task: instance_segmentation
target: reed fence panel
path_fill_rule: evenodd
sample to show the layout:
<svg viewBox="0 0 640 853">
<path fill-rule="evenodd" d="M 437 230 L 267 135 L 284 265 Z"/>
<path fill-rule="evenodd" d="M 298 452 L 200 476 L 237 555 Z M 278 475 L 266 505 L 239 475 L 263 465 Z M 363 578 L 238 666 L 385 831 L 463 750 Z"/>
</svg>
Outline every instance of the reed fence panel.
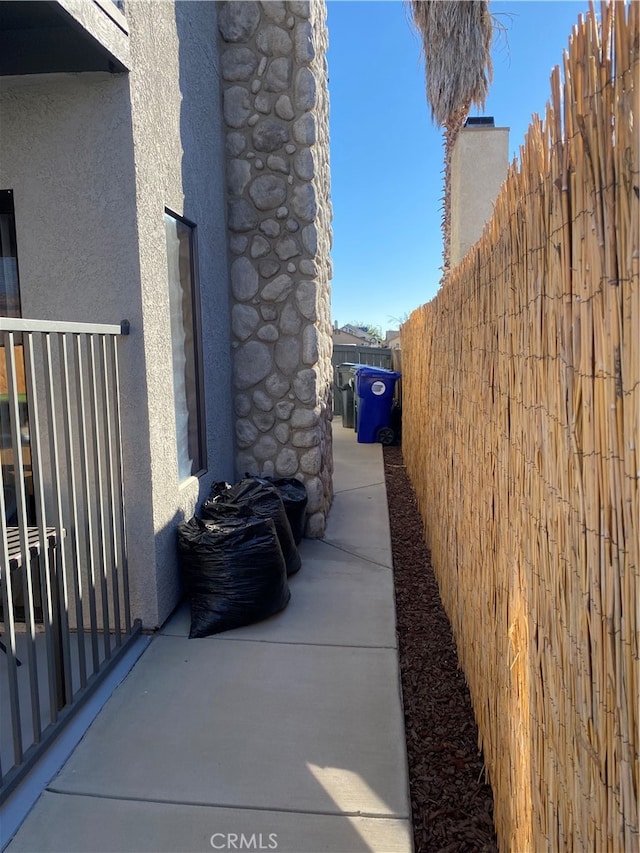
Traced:
<svg viewBox="0 0 640 853">
<path fill-rule="evenodd" d="M 578 20 L 561 70 L 554 70 L 545 120 L 534 117 L 517 161 L 512 165 L 481 239 L 447 278 L 434 300 L 414 312 L 401 330 L 403 365 L 403 452 L 425 524 L 425 536 L 472 697 L 488 776 L 494 790 L 496 830 L 502 851 L 639 851 L 640 539 L 640 359 L 638 107 L 640 3 L 605 4 Z"/>
</svg>

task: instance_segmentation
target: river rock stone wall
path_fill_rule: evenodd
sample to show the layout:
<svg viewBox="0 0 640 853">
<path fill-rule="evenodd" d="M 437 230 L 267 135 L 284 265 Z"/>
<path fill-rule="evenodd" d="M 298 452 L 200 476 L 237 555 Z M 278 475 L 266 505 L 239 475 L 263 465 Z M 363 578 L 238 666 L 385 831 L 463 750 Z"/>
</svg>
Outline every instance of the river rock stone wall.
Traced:
<svg viewBox="0 0 640 853">
<path fill-rule="evenodd" d="M 332 497 L 331 390 L 333 375 L 331 360 L 330 278 L 331 210 L 330 199 L 326 8 L 324 0 L 301 2 L 235 0 L 218 4 L 223 110 L 225 125 L 235 421 L 237 475 L 296 477 L 305 483 L 308 495 L 306 536 L 322 537 Z"/>
</svg>

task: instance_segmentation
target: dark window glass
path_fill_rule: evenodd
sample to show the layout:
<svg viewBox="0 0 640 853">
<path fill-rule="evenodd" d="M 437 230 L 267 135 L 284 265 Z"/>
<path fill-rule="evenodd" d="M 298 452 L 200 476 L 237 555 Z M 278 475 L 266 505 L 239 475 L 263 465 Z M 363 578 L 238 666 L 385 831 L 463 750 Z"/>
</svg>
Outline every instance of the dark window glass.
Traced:
<svg viewBox="0 0 640 853">
<path fill-rule="evenodd" d="M 21 316 L 19 281 L 13 194 L 12 190 L 0 190 L 0 316 L 17 317 Z"/>
<path fill-rule="evenodd" d="M 13 190 L 0 190 L 0 317 L 21 317 L 21 310 Z M 9 397 L 8 368 L 3 340 L 0 344 L 0 423 L 2 474 L 6 521 L 10 525 L 17 524 L 16 468 L 12 438 Z M 19 417 L 19 430 L 25 476 L 28 521 L 33 524 L 32 489 L 29 420 L 25 378 L 24 355 L 19 333 L 15 336 L 16 346 L 15 351 Z"/>
</svg>

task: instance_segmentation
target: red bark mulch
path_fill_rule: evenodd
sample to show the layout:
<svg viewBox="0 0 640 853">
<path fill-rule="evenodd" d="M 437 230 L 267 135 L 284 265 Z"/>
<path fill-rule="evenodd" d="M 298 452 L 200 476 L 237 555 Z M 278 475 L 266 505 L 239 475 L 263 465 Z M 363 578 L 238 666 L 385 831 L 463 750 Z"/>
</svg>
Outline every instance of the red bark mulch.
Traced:
<svg viewBox="0 0 640 853">
<path fill-rule="evenodd" d="M 458 667 L 456 649 L 448 619 L 444 611 L 423 534 L 423 526 L 412 487 L 404 466 L 401 447 L 384 447 L 384 465 L 389 511 L 394 571 L 399 651 L 404 708 L 415 853 L 493 853 L 498 850 L 493 823 L 493 800 L 491 788 L 484 782 L 483 759 L 478 749 L 478 732 L 464 675 Z"/>
</svg>

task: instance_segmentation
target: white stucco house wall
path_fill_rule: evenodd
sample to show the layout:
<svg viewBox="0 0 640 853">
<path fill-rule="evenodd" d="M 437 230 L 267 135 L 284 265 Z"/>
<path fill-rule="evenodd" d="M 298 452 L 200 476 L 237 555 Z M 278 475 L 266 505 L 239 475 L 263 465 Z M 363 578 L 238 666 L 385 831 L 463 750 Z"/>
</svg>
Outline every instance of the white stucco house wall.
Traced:
<svg viewBox="0 0 640 853">
<path fill-rule="evenodd" d="M 509 127 L 495 127 L 493 117 L 468 118 L 458 135 L 451 158 L 451 212 L 450 259 L 452 268 L 458 264 L 470 249 L 480 238 L 485 225 L 492 215 L 495 200 L 506 177 L 508 167 Z"/>
<path fill-rule="evenodd" d="M 306 26 L 305 64 L 324 59 L 319 47 L 310 59 L 310 9 L 320 8 L 314 28 L 323 29 L 322 3 L 269 4 L 269 19 L 258 3 L 173 2 L 61 0 L 57 2 L 2 2 L 0 11 L 0 189 L 13 204 L 22 317 L 34 319 L 104 323 L 130 322 L 130 333 L 121 343 L 122 425 L 130 586 L 133 614 L 150 630 L 162 625 L 180 600 L 181 589 L 175 541 L 177 523 L 192 515 L 215 481 L 235 479 L 239 473 L 238 418 L 261 417 L 258 436 L 277 434 L 259 447 L 273 446 L 272 456 L 259 457 L 260 469 L 251 473 L 277 472 L 276 461 L 286 449 L 290 475 L 316 482 L 314 535 L 320 535 L 331 500 L 330 389 L 330 334 L 328 276 L 319 259 L 329 251 L 327 205 L 309 203 L 304 224 L 314 241 L 302 272 L 289 258 L 285 295 L 270 296 L 261 316 L 269 318 L 272 339 L 261 338 L 266 361 L 282 334 L 279 317 L 288 305 L 289 357 L 295 336 L 305 334 L 301 354 L 286 380 L 277 383 L 279 351 L 269 365 L 273 377 L 269 411 L 283 398 L 280 421 L 265 418 L 265 395 L 244 369 L 236 351 L 247 351 L 247 338 L 262 331 L 232 324 L 232 306 L 240 302 L 257 315 L 264 280 L 255 274 L 256 294 L 249 297 L 229 271 L 238 253 L 239 231 L 229 232 L 229 180 L 237 196 L 237 177 L 229 176 L 229 131 L 223 115 L 222 53 L 227 47 L 219 26 L 224 16 L 226 40 L 234 38 L 234 10 L 255 7 L 248 51 L 268 24 L 271 38 L 281 21 L 283 27 Z M 176 339 L 188 327 L 195 329 L 197 370 L 193 385 L 200 421 L 196 461 L 190 449 L 183 379 L 175 361 Z M 186 274 L 193 298 L 190 315 L 184 318 L 175 278 Z M 233 379 L 241 373 L 248 410 L 239 414 Z M 297 373 L 305 368 L 305 400 L 295 395 Z M 289 167 L 277 147 L 271 149 L 281 176 Z M 250 94 L 257 84 L 236 78 L 232 85 Z M 301 435 L 288 419 L 297 415 L 307 446 L 295 445 Z M 301 146 L 292 137 L 287 151 L 312 148 L 315 137 Z M 306 312 L 304 323 L 295 323 L 295 298 Z M 269 214 L 270 199 L 260 201 L 263 219 Z M 185 273 L 185 245 L 191 254 L 191 269 Z M 307 96 L 307 109 L 315 109 L 318 98 Z M 286 192 L 297 190 L 295 180 L 285 181 Z M 262 239 L 262 264 L 271 250 Z M 315 231 L 316 206 L 324 218 Z M 253 165 L 246 161 L 247 186 Z M 304 284 L 304 302 L 296 289 Z M 305 189 L 316 180 L 308 174 Z M 262 71 L 273 58 L 265 56 Z"/>
<path fill-rule="evenodd" d="M 22 312 L 28 318 L 111 323 L 127 318 L 132 328 L 121 349 L 123 444 L 132 610 L 148 629 L 163 624 L 180 595 L 174 538 L 176 521 L 191 515 L 212 481 L 233 477 L 232 412 L 230 398 L 230 363 L 224 182 L 220 112 L 215 95 L 217 54 L 216 19 L 205 4 L 152 3 L 131 3 L 125 16 L 114 4 L 75 3 L 14 5 L 14 26 L 28 26 L 33 14 L 42 14 L 42 27 L 50 26 L 52 41 L 67 27 L 71 57 L 77 24 L 100 39 L 94 50 L 118 66 L 116 72 L 86 69 L 82 66 L 59 72 L 55 55 L 51 57 L 51 72 L 29 73 L 28 56 L 1 80 L 0 188 L 13 190 Z M 200 476 L 179 477 L 177 458 L 165 208 L 196 225 L 198 273 L 202 306 L 201 325 L 206 448 L 206 472 Z"/>
</svg>

